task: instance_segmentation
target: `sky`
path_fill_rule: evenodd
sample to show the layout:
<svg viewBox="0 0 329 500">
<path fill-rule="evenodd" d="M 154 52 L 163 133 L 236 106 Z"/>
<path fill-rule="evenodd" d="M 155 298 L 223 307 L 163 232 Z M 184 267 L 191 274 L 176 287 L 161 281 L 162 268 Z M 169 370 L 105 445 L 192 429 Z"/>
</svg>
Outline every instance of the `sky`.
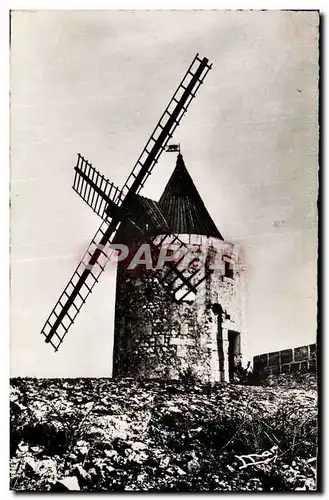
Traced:
<svg viewBox="0 0 329 500">
<path fill-rule="evenodd" d="M 178 84 L 196 53 L 208 57 L 213 67 L 172 140 L 180 143 L 185 163 L 216 225 L 227 240 L 240 244 L 248 271 L 247 296 L 248 341 L 244 355 L 248 360 L 257 354 L 314 342 L 316 337 L 318 112 L 318 16 L 316 12 L 246 11 L 17 11 L 12 14 L 11 39 L 11 343 L 11 376 L 108 376 L 111 372 L 115 290 L 115 268 L 109 265 L 56 355 L 40 334 L 43 325 L 99 224 L 99 219 L 71 188 L 77 152 L 83 154 L 94 166 L 118 185 L 124 182 Z M 175 154 L 164 153 L 142 194 L 158 199 L 174 168 Z"/>
</svg>

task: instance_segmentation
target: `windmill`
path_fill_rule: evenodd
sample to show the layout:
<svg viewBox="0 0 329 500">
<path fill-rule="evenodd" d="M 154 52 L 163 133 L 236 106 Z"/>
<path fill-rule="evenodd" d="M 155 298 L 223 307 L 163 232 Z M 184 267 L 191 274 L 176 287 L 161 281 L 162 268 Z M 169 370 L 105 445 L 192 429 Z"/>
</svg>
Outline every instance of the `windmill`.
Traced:
<svg viewBox="0 0 329 500">
<path fill-rule="evenodd" d="M 93 210 L 102 220 L 101 224 L 88 247 L 84 255 L 41 330 L 41 334 L 45 337 L 45 342 L 50 344 L 57 352 L 67 333 L 104 270 L 108 255 L 104 252 L 105 246 L 112 243 L 122 222 L 129 222 L 148 241 L 154 251 L 159 251 L 164 240 L 168 238 L 168 234 L 164 234 L 163 240 L 159 241 L 149 237 L 134 218 L 131 208 L 158 160 L 168 143 L 212 66 L 207 58 L 200 58 L 198 53 L 193 60 L 155 128 L 121 190 L 102 175 L 82 156 L 78 154 L 73 187 L 78 194 Z M 168 269 L 163 278 L 162 283 L 166 290 L 174 300 L 181 300 L 191 293 L 195 293 L 197 286 L 205 279 L 204 275 L 199 281 L 194 281 L 198 270 L 191 272 L 192 259 L 187 268 L 183 270 L 179 268 L 180 260 L 168 262 Z M 181 249 L 185 244 L 176 236 L 171 234 L 170 243 L 178 245 Z M 146 213 L 144 219 L 148 220 Z"/>
</svg>

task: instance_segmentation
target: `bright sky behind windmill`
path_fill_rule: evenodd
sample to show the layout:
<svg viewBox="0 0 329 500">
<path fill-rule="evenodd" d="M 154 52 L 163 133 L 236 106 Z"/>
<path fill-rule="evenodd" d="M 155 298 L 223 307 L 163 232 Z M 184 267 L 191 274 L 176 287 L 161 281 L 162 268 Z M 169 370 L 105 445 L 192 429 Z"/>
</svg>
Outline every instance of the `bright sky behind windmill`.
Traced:
<svg viewBox="0 0 329 500">
<path fill-rule="evenodd" d="M 86 11 L 21 11 L 12 14 L 11 66 L 11 375 L 64 376 L 106 376 L 110 374 L 114 308 L 115 268 L 109 267 L 71 329 L 60 351 L 56 355 L 38 333 L 99 224 L 99 220 L 71 189 L 76 154 L 80 152 L 99 170 L 118 185 L 122 185 L 196 52 L 209 58 L 214 66 L 172 140 L 180 143 L 186 165 L 212 218 L 225 238 L 242 245 L 248 269 L 247 327 L 250 332 L 246 360 L 259 353 L 314 342 L 316 331 L 316 299 L 318 124 L 317 110 L 318 88 L 318 16 L 317 12 L 151 11 L 146 12 Z M 157 200 L 174 168 L 176 153 L 164 153 L 142 194 Z"/>
</svg>

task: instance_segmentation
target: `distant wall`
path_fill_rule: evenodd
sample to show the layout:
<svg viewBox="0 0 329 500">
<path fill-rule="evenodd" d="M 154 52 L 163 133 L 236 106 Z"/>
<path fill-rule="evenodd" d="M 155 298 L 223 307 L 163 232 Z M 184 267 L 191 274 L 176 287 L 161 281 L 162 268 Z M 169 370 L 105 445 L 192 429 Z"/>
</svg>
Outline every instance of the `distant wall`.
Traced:
<svg viewBox="0 0 329 500">
<path fill-rule="evenodd" d="M 307 371 L 316 372 L 316 344 L 308 345 L 285 350 L 267 353 L 255 356 L 253 359 L 254 372 L 259 375 L 264 374 L 273 374 L 286 373 L 300 371 Z"/>
</svg>

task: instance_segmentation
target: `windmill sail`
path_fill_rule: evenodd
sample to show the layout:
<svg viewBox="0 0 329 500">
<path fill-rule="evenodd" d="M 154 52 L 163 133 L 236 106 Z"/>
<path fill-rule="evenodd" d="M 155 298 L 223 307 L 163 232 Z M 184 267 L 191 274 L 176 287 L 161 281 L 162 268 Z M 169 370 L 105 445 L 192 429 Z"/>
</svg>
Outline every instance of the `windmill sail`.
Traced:
<svg viewBox="0 0 329 500">
<path fill-rule="evenodd" d="M 195 269 L 194 266 L 197 260 L 196 258 L 189 259 L 189 263 L 186 268 L 181 266 L 190 250 L 186 244 L 181 241 L 179 237 L 175 235 L 171 235 L 170 238 L 166 237 L 168 246 L 171 247 L 176 246 L 177 250 L 174 252 L 182 256 L 177 260 L 166 262 L 165 263 L 168 269 L 160 280 L 160 282 L 164 287 L 166 291 L 171 297 L 175 301 L 179 302 L 184 299 L 189 299 L 193 300 L 197 291 L 197 286 L 204 280 L 202 279 L 197 282 L 196 283 L 195 276 L 200 273 L 200 268 Z M 156 246 L 160 250 L 163 243 L 163 240 L 158 242 Z"/>
<path fill-rule="evenodd" d="M 104 249 L 107 244 L 112 242 L 116 234 L 121 218 L 129 208 L 135 194 L 140 191 L 181 120 L 211 67 L 207 58 L 200 59 L 197 54 L 165 110 L 122 189 L 121 194 L 116 201 L 117 208 L 110 222 L 104 221 L 90 244 L 83 259 L 79 264 L 68 284 L 47 320 L 41 332 L 46 338 L 46 342 L 51 344 L 57 351 L 70 327 L 73 323 L 82 306 L 93 289 L 104 269 L 107 259 L 102 266 L 98 261 L 104 253 Z M 88 175 L 80 168 L 79 176 L 87 183 L 83 188 L 83 198 L 86 194 L 88 185 L 87 179 Z M 95 181 L 93 188 L 101 198 L 101 189 Z M 91 199 L 89 204 L 95 210 L 99 210 Z M 81 194 L 81 185 L 75 188 Z"/>
<path fill-rule="evenodd" d="M 110 181 L 101 174 L 82 156 L 78 154 L 77 164 L 75 167 L 75 173 L 73 185 L 73 190 L 92 208 L 95 213 L 105 220 L 109 217 L 105 210 L 108 206 L 108 205 L 115 204 L 121 199 L 121 191 Z"/>
<path fill-rule="evenodd" d="M 49 316 L 41 332 L 46 337 L 45 341 L 51 344 L 56 351 L 57 351 L 70 327 L 74 322 L 77 315 L 98 281 L 112 252 L 109 244 L 107 246 L 109 230 L 112 234 L 112 229 L 107 222 L 103 222 L 89 245 L 82 259 L 73 274 L 69 282 L 57 302 L 53 310 Z"/>
<path fill-rule="evenodd" d="M 210 272 L 209 270 L 202 273 L 202 267 L 198 265 L 198 261 L 197 257 L 190 259 L 187 267 L 181 267 L 180 264 L 184 261 L 186 254 L 191 252 L 183 242 L 178 249 L 183 249 L 183 255 L 178 261 L 173 263 L 160 281 L 169 295 L 176 301 L 180 302 L 183 300 L 193 300 L 197 292 L 197 288 L 206 278 Z M 173 244 L 177 243 L 177 237 L 173 237 Z"/>
<path fill-rule="evenodd" d="M 209 62 L 207 58 L 200 59 L 197 54 L 191 64 L 160 119 L 127 180 L 122 190 L 124 194 L 131 192 L 137 193 L 141 190 L 145 182 L 151 173 L 161 154 L 165 150 L 166 146 L 187 110 L 192 101 L 195 97 L 198 90 L 212 66 Z"/>
</svg>

